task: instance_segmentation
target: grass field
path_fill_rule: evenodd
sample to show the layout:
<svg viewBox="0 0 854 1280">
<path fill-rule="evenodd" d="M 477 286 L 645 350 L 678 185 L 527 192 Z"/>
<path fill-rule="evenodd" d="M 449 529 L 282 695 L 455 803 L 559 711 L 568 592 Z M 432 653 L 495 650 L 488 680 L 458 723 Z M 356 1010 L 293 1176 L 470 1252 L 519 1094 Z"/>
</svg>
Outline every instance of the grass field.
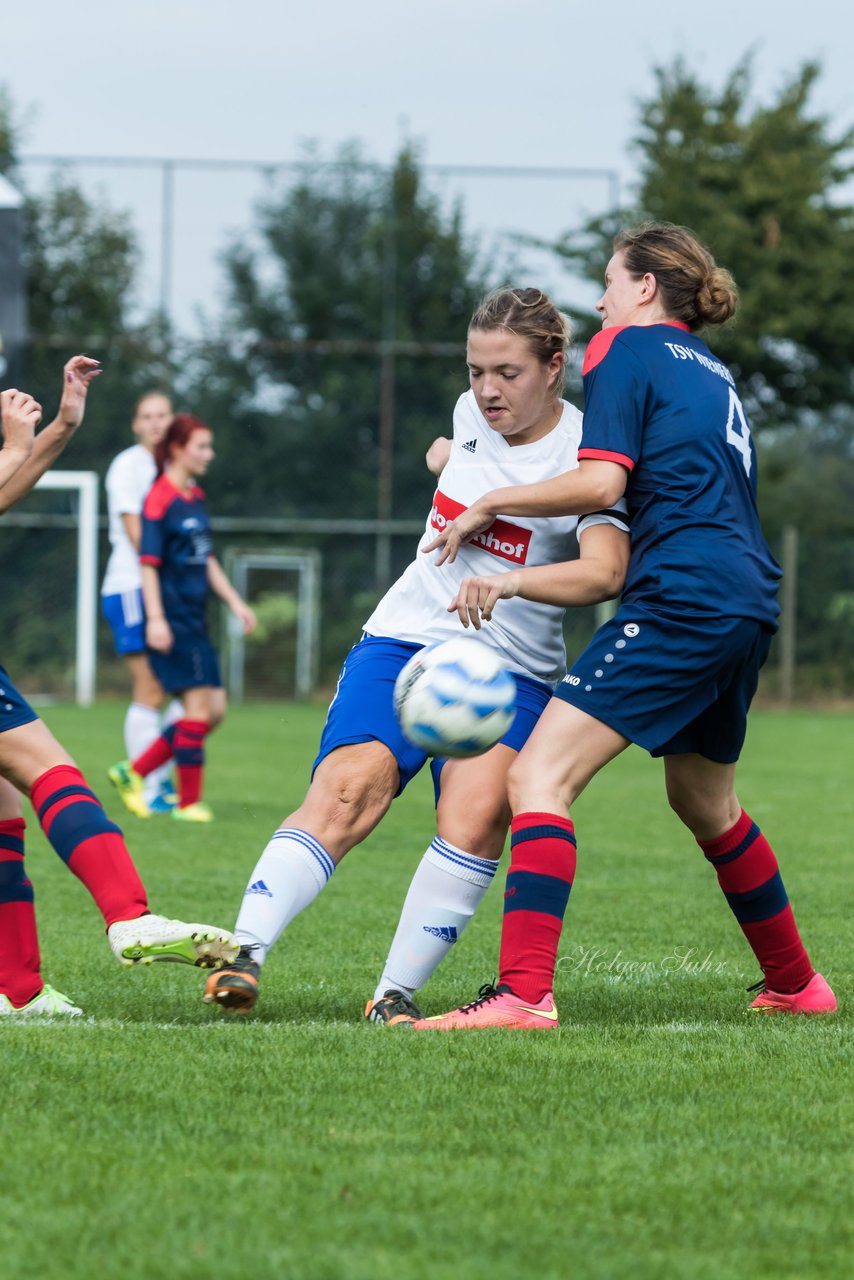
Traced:
<svg viewBox="0 0 854 1280">
<path fill-rule="evenodd" d="M 347 859 L 317 903 L 293 925 L 267 963 L 258 1011 L 247 1021 L 228 1021 L 201 1003 L 202 974 L 176 965 L 124 972 L 114 965 L 93 906 L 30 822 L 28 868 L 35 883 L 46 977 L 84 1007 L 88 1016 L 75 1025 L 0 1026 L 5 1098 L 0 1186 L 0 1274 L 18 1279 L 268 1280 L 445 1280 L 573 1277 L 612 1280 L 841 1277 L 851 1275 L 852 1234 L 851 839 L 854 796 L 849 774 L 854 722 L 844 715 L 756 713 L 742 770 L 741 800 L 775 844 L 808 947 L 840 997 L 841 1015 L 824 1021 L 748 1017 L 746 987 L 759 976 L 710 871 L 664 803 L 660 767 L 634 749 L 618 760 L 576 808 L 580 858 L 555 990 L 563 1021 L 556 1034 L 414 1035 L 367 1026 L 360 1017 L 391 937 L 406 885 L 432 832 L 431 791 L 419 778 L 371 840 Z M 238 708 L 210 746 L 209 791 L 217 825 L 187 830 L 162 819 L 128 821 L 102 782 L 105 767 L 120 753 L 121 706 L 50 710 L 45 717 L 78 760 L 128 834 L 155 910 L 231 925 L 254 859 L 281 818 L 301 797 L 322 717 L 321 707 Z M 496 882 L 467 934 L 424 993 L 423 1006 L 435 1013 L 470 997 L 495 973 L 502 885 Z"/>
</svg>

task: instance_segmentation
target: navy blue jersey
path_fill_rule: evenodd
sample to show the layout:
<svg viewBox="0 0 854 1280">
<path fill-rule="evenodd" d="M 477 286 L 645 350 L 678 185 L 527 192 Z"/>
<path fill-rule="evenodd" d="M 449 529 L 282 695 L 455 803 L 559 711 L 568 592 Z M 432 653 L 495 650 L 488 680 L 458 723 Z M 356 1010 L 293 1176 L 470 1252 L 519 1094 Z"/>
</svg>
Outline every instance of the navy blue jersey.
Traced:
<svg viewBox="0 0 854 1280">
<path fill-rule="evenodd" d="M 150 490 L 143 505 L 140 561 L 158 567 L 165 617 L 174 631 L 204 631 L 206 602 L 209 591 L 208 559 L 212 552 L 211 530 L 202 490 L 194 485 L 188 493 L 181 492 L 165 475 L 160 475 Z"/>
<path fill-rule="evenodd" d="M 632 551 L 623 600 L 663 612 L 751 618 L 773 629 L 778 618 L 777 589 L 781 572 L 762 535 L 756 505 L 756 456 L 748 424 L 731 374 L 699 337 L 677 323 L 605 329 L 590 341 L 583 367 L 585 407 L 579 459 L 602 459 L 623 464 L 629 472 L 626 494 L 631 519 Z"/>
</svg>

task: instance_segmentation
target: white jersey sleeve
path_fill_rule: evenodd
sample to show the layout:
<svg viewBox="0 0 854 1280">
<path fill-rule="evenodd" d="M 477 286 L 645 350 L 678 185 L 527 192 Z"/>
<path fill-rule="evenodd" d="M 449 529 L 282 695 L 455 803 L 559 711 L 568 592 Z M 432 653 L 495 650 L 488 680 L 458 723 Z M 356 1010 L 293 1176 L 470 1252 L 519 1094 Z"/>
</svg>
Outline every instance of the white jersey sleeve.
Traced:
<svg viewBox="0 0 854 1280">
<path fill-rule="evenodd" d="M 102 595 L 111 595 L 134 590 L 141 586 L 141 575 L 137 552 L 127 534 L 122 516 L 128 514 L 141 515 L 144 500 L 156 476 L 156 464 L 152 455 L 142 445 L 135 445 L 118 454 L 111 464 L 105 480 L 108 505 L 108 527 L 111 551 L 102 586 Z"/>
<path fill-rule="evenodd" d="M 421 552 L 449 522 L 485 493 L 499 487 L 538 482 L 577 467 L 583 415 L 566 401 L 558 425 L 545 437 L 528 445 L 511 445 L 487 424 L 470 390 L 459 399 L 454 414 L 453 442 L 450 459 L 442 473 L 415 559 L 385 595 L 364 626 L 367 633 L 424 644 L 459 636 L 463 630 L 457 614 L 446 611 L 464 578 L 479 575 L 493 575 L 520 566 L 545 565 L 573 558 L 576 516 L 496 519 L 490 528 L 462 546 L 454 563 L 436 567 L 434 555 Z M 479 638 L 497 651 L 510 670 L 552 684 L 564 675 L 563 608 L 517 598 L 497 601 L 492 621 L 479 631 Z M 584 519 L 610 519 L 605 514 Z"/>
</svg>

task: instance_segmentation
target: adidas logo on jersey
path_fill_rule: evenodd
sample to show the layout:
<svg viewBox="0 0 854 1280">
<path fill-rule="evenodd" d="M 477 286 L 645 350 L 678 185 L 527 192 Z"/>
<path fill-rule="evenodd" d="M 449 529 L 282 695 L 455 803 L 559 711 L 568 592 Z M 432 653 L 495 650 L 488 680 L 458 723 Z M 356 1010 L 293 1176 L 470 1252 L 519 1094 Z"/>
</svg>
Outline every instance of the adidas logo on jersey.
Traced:
<svg viewBox="0 0 854 1280">
<path fill-rule="evenodd" d="M 263 880 L 258 880 L 250 885 L 243 896 L 248 896 L 252 894 L 267 896 L 272 898 L 273 894 L 268 888 Z"/>
<path fill-rule="evenodd" d="M 476 450 L 477 442 L 476 438 L 469 441 L 463 443 L 462 448 L 467 451 L 474 453 Z"/>
<path fill-rule="evenodd" d="M 452 945 L 458 940 L 458 933 L 456 928 L 452 926 L 423 926 L 424 931 Z"/>
</svg>

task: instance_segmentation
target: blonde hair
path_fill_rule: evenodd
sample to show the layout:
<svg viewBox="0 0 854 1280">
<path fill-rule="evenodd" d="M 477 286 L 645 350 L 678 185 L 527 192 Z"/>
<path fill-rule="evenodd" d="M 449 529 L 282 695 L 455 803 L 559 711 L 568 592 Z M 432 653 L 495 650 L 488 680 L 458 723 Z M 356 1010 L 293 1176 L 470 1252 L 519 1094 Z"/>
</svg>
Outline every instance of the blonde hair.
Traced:
<svg viewBox="0 0 854 1280">
<path fill-rule="evenodd" d="M 525 340 L 534 356 L 543 364 L 548 364 L 556 353 L 560 353 L 564 358 L 555 387 L 556 398 L 560 398 L 564 388 L 566 372 L 566 355 L 571 344 L 571 323 L 568 316 L 561 312 L 543 291 L 533 288 L 521 289 L 499 288 L 486 295 L 471 318 L 468 330 L 485 332 L 503 329 Z"/>
<path fill-rule="evenodd" d="M 636 280 L 649 273 L 655 277 L 662 303 L 669 316 L 685 324 L 693 331 L 708 325 L 721 325 L 735 313 L 738 302 L 737 289 L 731 273 L 717 265 L 710 252 L 688 228 L 676 224 L 648 222 L 633 230 L 623 230 L 614 238 L 614 252 L 622 252 L 625 267 Z"/>
</svg>

